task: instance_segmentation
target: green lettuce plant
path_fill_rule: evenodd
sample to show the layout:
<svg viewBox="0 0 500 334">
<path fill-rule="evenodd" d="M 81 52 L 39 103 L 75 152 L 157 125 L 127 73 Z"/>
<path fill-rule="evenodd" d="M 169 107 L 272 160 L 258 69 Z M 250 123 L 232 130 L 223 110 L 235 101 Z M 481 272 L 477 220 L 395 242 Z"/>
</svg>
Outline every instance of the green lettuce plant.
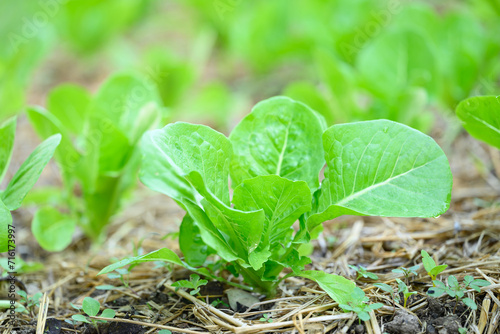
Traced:
<svg viewBox="0 0 500 334">
<path fill-rule="evenodd" d="M 276 97 L 260 102 L 234 129 L 229 138 L 207 126 L 182 123 L 169 124 L 162 129 L 147 132 L 142 141 L 143 163 L 140 174 L 141 181 L 150 188 L 172 197 L 187 213 L 180 226 L 180 247 L 184 257 L 183 261 L 171 250 L 164 248 L 145 255 L 125 259 L 103 269 L 100 274 L 107 273 L 125 265 L 153 261 L 166 261 L 189 268 L 205 275 L 202 267 L 209 255 L 216 254 L 231 266 L 233 272 L 242 276 L 245 283 L 268 295 L 273 295 L 279 283 L 285 276 L 280 274 L 287 267 L 290 275 L 298 275 L 315 280 L 334 300 L 347 303 L 355 285 L 343 277 L 313 270 L 304 271 L 304 266 L 310 262 L 309 258 L 299 254 L 298 247 L 316 237 L 321 229 L 321 223 L 346 214 L 411 217 L 435 217 L 446 211 L 449 205 L 452 177 L 446 156 L 431 138 L 409 127 L 390 121 L 382 120 L 335 125 L 327 129 L 321 116 L 305 105 L 285 97 Z M 320 184 L 319 175 L 326 162 L 324 178 Z M 234 192 L 230 198 L 229 175 Z"/>
<path fill-rule="evenodd" d="M 65 190 L 62 203 L 57 206 L 45 206 L 35 213 L 32 228 L 33 234 L 42 247 L 51 251 L 60 251 L 69 245 L 75 226 L 79 226 L 95 243 L 103 239 L 105 229 L 112 215 L 117 212 L 121 200 L 135 183 L 140 161 L 138 142 L 145 131 L 153 127 L 161 117 L 160 98 L 153 84 L 142 77 L 134 74 L 120 73 L 109 78 L 94 96 L 78 86 L 70 85 L 59 86 L 50 92 L 47 103 L 47 110 L 39 107 L 28 108 L 28 117 L 39 135 L 44 138 L 56 133 L 62 133 L 61 144 L 54 155 L 61 170 Z"/>
<path fill-rule="evenodd" d="M 42 171 L 53 155 L 61 140 L 61 134 L 54 134 L 48 138 L 37 147 L 23 163 L 9 182 L 6 189 L 0 192 L 0 252 L 5 252 L 9 251 L 9 256 L 14 256 L 16 230 L 14 225 L 13 227 L 12 217 L 10 212 L 18 209 L 29 191 L 34 186 Z M 12 118 L 0 124 L 0 184 L 6 173 L 10 163 L 14 147 L 14 141 L 16 125 L 16 118 Z M 10 272 L 16 269 L 11 266 L 11 262 L 9 257 L 8 265 Z"/>
</svg>

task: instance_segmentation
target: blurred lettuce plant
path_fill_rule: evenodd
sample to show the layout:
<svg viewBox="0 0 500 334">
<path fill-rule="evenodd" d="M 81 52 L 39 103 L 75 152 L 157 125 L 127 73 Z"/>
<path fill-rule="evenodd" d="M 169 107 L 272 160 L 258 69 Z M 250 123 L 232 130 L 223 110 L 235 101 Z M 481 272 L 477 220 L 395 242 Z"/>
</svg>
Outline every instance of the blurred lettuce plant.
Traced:
<svg viewBox="0 0 500 334">
<path fill-rule="evenodd" d="M 47 250 L 56 251 L 64 249 L 71 241 L 71 236 L 76 225 L 80 226 L 88 237 L 95 241 L 102 240 L 106 226 L 119 207 L 120 201 L 135 182 L 140 160 L 137 145 L 143 133 L 158 122 L 162 113 L 160 97 L 154 84 L 137 74 L 121 73 L 109 78 L 95 95 L 91 96 L 85 89 L 74 85 L 62 85 L 51 91 L 46 102 L 48 110 L 38 107 L 28 108 L 29 119 L 40 136 L 45 138 L 57 132 L 62 134 L 62 142 L 55 154 L 56 160 L 61 169 L 65 191 L 65 204 L 62 212 L 53 207 L 45 207 L 36 212 L 32 226 L 32 230 L 40 245 Z"/>
</svg>

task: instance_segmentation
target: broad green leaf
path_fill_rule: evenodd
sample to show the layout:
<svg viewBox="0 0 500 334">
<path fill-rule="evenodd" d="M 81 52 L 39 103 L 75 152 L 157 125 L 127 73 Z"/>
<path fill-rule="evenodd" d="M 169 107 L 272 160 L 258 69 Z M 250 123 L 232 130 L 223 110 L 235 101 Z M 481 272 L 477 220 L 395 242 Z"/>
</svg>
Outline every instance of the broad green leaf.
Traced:
<svg viewBox="0 0 500 334">
<path fill-rule="evenodd" d="M 150 262 L 161 261 L 176 264 L 181 266 L 185 266 L 184 265 L 177 255 L 172 250 L 165 248 L 160 249 L 141 256 L 127 258 L 110 265 L 102 269 L 98 274 L 99 275 L 106 274 L 124 266 L 134 264 L 138 264 L 146 262 Z"/>
<path fill-rule="evenodd" d="M 457 115 L 462 122 L 465 129 L 474 137 L 500 149 L 500 96 L 480 96 L 478 97 L 472 97 L 461 102 L 458 106 L 456 110 Z"/>
<path fill-rule="evenodd" d="M 436 51 L 433 44 L 429 43 L 424 34 L 413 27 L 399 27 L 395 29 L 390 29 L 384 32 L 370 44 L 361 50 L 357 60 L 357 64 L 364 86 L 374 94 L 385 99 L 394 99 L 400 92 L 412 87 L 422 87 L 432 94 L 437 90 L 438 76 L 436 60 Z"/>
<path fill-rule="evenodd" d="M 418 131 L 401 124 L 385 120 L 377 120 L 348 124 L 334 125 L 324 133 L 323 140 L 327 165 L 319 199 L 317 213 L 308 218 L 308 226 L 310 230 L 325 220 L 332 219 L 344 214 L 407 217 L 435 217 L 448 210 L 451 194 L 452 176 L 446 156 L 434 140 Z"/>
<path fill-rule="evenodd" d="M 90 159 L 88 167 L 95 166 L 97 175 L 107 173 L 119 172 L 123 169 L 132 153 L 132 148 L 126 135 L 112 123 L 104 119 L 98 118 L 91 118 L 86 133 L 86 137 L 84 150 L 85 154 L 85 159 Z"/>
<path fill-rule="evenodd" d="M 14 116 L 0 125 L 0 143 L 2 143 L 0 146 L 0 183 L 1 183 L 10 163 L 12 155 L 14 143 L 15 134 L 16 126 L 16 119 Z"/>
<path fill-rule="evenodd" d="M 11 180 L 6 189 L 2 194 L 2 199 L 4 203 L 11 211 L 19 208 L 28 191 L 31 189 L 38 179 L 42 171 L 54 153 L 61 140 L 61 134 L 57 134 L 50 137 L 40 144 L 23 163 L 19 169 Z"/>
<path fill-rule="evenodd" d="M 423 265 L 427 273 L 430 273 L 433 268 L 436 267 L 436 264 L 432 257 L 424 250 L 421 250 L 421 253 Z"/>
<path fill-rule="evenodd" d="M 91 324 L 91 320 L 90 322 L 84 315 L 78 314 L 74 314 L 76 315 L 72 315 L 72 319 L 76 321 L 87 323 Z"/>
<path fill-rule="evenodd" d="M 351 301 L 351 295 L 354 291 L 356 286 L 355 283 L 343 277 L 338 275 L 330 274 L 320 271 L 309 270 L 307 271 L 303 271 L 298 275 L 312 280 L 318 283 L 321 288 L 335 301 L 340 304 L 348 304 L 349 301 Z"/>
<path fill-rule="evenodd" d="M 312 190 L 318 187 L 318 174 L 324 165 L 324 161 L 321 151 L 321 135 L 324 129 L 324 118 L 303 104 L 286 97 L 274 97 L 259 103 L 253 108 L 252 112 L 243 119 L 235 128 L 229 136 L 234 149 L 235 155 L 231 165 L 231 176 L 233 187 L 237 186 L 247 179 L 262 175 L 277 175 L 292 180 L 304 180 Z"/>
<path fill-rule="evenodd" d="M 179 245 L 187 263 L 192 266 L 202 266 L 207 258 L 208 252 L 207 245 L 203 241 L 200 234 L 200 230 L 192 218 L 186 213 L 181 223 L 179 235 Z"/>
<path fill-rule="evenodd" d="M 201 201 L 203 207 L 208 216 L 215 226 L 223 235 L 227 235 L 227 243 L 232 246 L 239 256 L 243 258 L 247 258 L 249 254 L 255 250 L 261 241 L 265 218 L 263 210 L 247 212 L 231 208 L 216 197 L 207 189 L 201 175 L 197 172 L 193 171 L 186 176 L 187 178 L 200 194 L 204 197 Z"/>
<path fill-rule="evenodd" d="M 265 248 L 261 250 L 259 249 L 250 252 L 248 256 L 248 262 L 253 269 L 257 270 L 261 269 L 265 262 L 271 257 L 272 253 L 272 252 L 269 251 L 268 247 Z"/>
<path fill-rule="evenodd" d="M 435 267 L 429 272 L 430 275 L 435 276 L 439 274 L 445 270 L 448 266 L 446 265 L 439 265 Z"/>
<path fill-rule="evenodd" d="M 183 202 L 184 207 L 190 216 L 195 220 L 198 225 L 203 242 L 213 249 L 217 250 L 217 254 L 226 261 L 231 262 L 240 259 L 233 248 L 226 242 L 226 240 L 219 230 L 215 226 L 208 216 L 199 205 L 186 198 Z"/>
<path fill-rule="evenodd" d="M 57 87 L 50 92 L 47 102 L 47 107 L 50 113 L 54 115 L 72 134 L 82 134 L 86 118 L 87 108 L 90 102 L 90 94 L 84 89 L 77 85 L 65 84 Z"/>
<path fill-rule="evenodd" d="M 45 139 L 55 134 L 59 133 L 62 135 L 61 142 L 56 151 L 55 154 L 56 159 L 63 172 L 64 176 L 68 179 L 73 177 L 73 174 L 80 161 L 81 155 L 75 148 L 72 142 L 72 138 L 70 133 L 56 117 L 45 109 L 37 107 L 31 107 L 27 109 L 27 114 L 31 124 L 35 129 L 39 136 Z"/>
<path fill-rule="evenodd" d="M 277 242 L 280 242 L 297 219 L 304 213 L 311 209 L 311 195 L 310 190 L 304 181 L 291 181 L 276 175 L 267 175 L 245 180 L 234 190 L 233 201 L 235 209 L 246 211 L 255 211 L 263 209 L 266 216 L 266 220 L 263 230 L 263 243 L 272 245 Z"/>
<path fill-rule="evenodd" d="M 470 298 L 463 298 L 462 301 L 464 304 L 473 310 L 476 310 L 477 308 L 477 306 L 474 300 Z"/>
<path fill-rule="evenodd" d="M 196 203 L 197 192 L 184 176 L 193 171 L 199 172 L 208 189 L 212 193 L 224 203 L 229 206 L 228 178 L 230 161 L 232 154 L 231 143 L 224 135 L 206 126 L 179 122 L 168 125 L 162 129 L 150 131 L 145 134 L 142 142 L 143 164 L 140 174 L 141 181 L 147 186 L 153 190 L 163 193 L 180 202 L 186 197 Z"/>
<path fill-rule="evenodd" d="M 450 275 L 447 280 L 448 282 L 449 287 L 452 288 L 458 288 L 459 284 L 457 278 L 455 276 L 451 275 Z"/>
<path fill-rule="evenodd" d="M 114 318 L 116 314 L 115 310 L 111 309 L 104 309 L 100 317 L 107 318 Z"/>
<path fill-rule="evenodd" d="M 7 252 L 8 250 L 8 243 L 9 239 L 8 234 L 9 225 L 13 224 L 12 223 L 12 217 L 10 211 L 0 199 L 0 253 Z"/>
<path fill-rule="evenodd" d="M 100 303 L 96 300 L 90 297 L 85 297 L 82 304 L 82 308 L 85 313 L 90 316 L 96 316 L 100 310 Z"/>
<path fill-rule="evenodd" d="M 282 257 L 281 261 L 277 262 L 284 266 L 292 269 L 294 273 L 298 273 L 303 270 L 306 265 L 310 263 L 311 263 L 311 259 L 307 256 L 303 256 L 295 249 L 293 249 L 286 257 Z"/>
<path fill-rule="evenodd" d="M 111 77 L 102 85 L 92 101 L 89 108 L 89 116 L 97 117 L 113 124 L 131 140 L 138 135 L 134 130 L 136 128 L 138 115 L 142 108 L 151 103 L 161 106 L 161 99 L 154 84 L 138 74 L 126 73 L 120 73 Z"/>
<path fill-rule="evenodd" d="M 37 211 L 33 217 L 31 229 L 34 236 L 42 248 L 49 251 L 55 252 L 64 250 L 72 241 L 72 236 L 76 226 L 76 221 L 71 217 L 61 214 L 57 209 L 50 207 L 46 207 Z"/>
</svg>

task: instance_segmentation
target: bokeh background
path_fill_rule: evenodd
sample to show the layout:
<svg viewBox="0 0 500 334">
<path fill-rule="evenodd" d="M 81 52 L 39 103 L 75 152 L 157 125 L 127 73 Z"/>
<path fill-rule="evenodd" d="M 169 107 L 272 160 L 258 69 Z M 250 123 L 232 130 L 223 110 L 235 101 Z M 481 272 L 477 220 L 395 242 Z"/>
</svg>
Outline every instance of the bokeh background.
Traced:
<svg viewBox="0 0 500 334">
<path fill-rule="evenodd" d="M 1 2 L 0 43 L 0 119 L 21 112 L 27 104 L 44 105 L 47 91 L 64 82 L 78 83 L 94 91 L 109 75 L 118 71 L 138 71 L 158 87 L 166 111 L 165 121 L 192 120 L 209 124 L 226 133 L 259 100 L 281 94 L 303 101 L 324 115 L 329 124 L 386 117 L 427 132 L 431 131 L 438 117 L 452 118 L 451 113 L 459 101 L 469 96 L 498 92 L 500 69 L 500 4 L 494 0 L 445 1 L 295 0 L 252 1 L 236 0 L 21 0 Z"/>
</svg>

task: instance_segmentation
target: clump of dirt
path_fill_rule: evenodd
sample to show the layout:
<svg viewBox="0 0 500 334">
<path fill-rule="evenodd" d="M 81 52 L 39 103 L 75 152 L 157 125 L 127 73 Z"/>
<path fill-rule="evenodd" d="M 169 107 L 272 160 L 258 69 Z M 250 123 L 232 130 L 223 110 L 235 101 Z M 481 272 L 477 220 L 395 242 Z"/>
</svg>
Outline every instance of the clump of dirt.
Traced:
<svg viewBox="0 0 500 334">
<path fill-rule="evenodd" d="M 429 307 L 418 314 L 421 320 L 421 321 L 427 325 L 425 329 L 427 334 L 445 334 L 458 333 L 458 330 L 463 322 L 466 318 L 468 313 L 467 307 L 461 303 L 456 304 L 456 300 L 448 303 L 428 296 L 427 300 Z M 462 315 L 465 319 L 462 319 L 456 314 Z"/>
<path fill-rule="evenodd" d="M 399 334 L 418 333 L 420 330 L 420 325 L 418 317 L 413 314 L 406 312 L 402 310 L 397 310 L 394 319 L 385 325 L 385 332 L 392 334 Z"/>
</svg>

